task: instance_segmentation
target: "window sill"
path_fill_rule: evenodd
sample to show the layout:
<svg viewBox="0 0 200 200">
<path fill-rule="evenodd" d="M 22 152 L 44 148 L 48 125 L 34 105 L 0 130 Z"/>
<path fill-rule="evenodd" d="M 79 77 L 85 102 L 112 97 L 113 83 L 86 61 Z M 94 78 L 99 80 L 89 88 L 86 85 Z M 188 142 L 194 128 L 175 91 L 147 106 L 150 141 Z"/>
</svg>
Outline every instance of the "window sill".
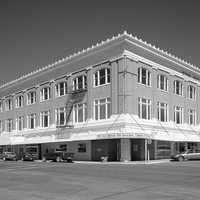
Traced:
<svg viewBox="0 0 200 200">
<path fill-rule="evenodd" d="M 152 86 L 150 85 L 148 85 L 137 82 L 138 85 L 147 87 L 152 88 Z"/>
<path fill-rule="evenodd" d="M 112 83 L 106 83 L 101 85 L 95 86 L 94 84 L 93 88 L 98 88 L 98 87 L 110 85 Z"/>
</svg>

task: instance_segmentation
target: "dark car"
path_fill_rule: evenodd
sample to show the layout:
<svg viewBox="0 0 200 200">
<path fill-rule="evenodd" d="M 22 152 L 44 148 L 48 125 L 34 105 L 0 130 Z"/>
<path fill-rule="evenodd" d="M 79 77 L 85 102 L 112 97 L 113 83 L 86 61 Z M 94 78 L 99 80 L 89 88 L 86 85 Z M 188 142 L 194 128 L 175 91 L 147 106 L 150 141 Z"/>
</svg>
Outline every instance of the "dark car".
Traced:
<svg viewBox="0 0 200 200">
<path fill-rule="evenodd" d="M 17 156 L 15 152 L 3 152 L 2 157 L 2 158 L 4 161 L 9 160 L 17 161 Z"/>
<path fill-rule="evenodd" d="M 181 153 L 171 156 L 171 159 L 174 160 L 180 161 L 189 160 L 199 160 L 200 158 L 200 150 L 195 150 L 189 149 Z"/>
<path fill-rule="evenodd" d="M 27 153 L 23 154 L 23 155 L 21 159 L 23 161 L 34 161 L 35 157 L 31 154 L 30 153 Z"/>
<path fill-rule="evenodd" d="M 61 151 L 58 151 L 54 152 L 50 152 L 43 155 L 43 161 L 51 160 L 57 162 L 70 162 L 72 163 L 73 161 L 74 153 L 65 152 Z"/>
</svg>

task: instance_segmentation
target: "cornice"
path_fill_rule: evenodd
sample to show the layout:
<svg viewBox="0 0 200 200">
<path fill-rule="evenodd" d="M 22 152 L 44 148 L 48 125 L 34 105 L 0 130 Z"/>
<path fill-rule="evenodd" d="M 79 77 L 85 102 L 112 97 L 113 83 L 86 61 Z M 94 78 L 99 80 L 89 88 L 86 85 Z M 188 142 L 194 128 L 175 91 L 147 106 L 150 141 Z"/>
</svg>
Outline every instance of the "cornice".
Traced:
<svg viewBox="0 0 200 200">
<path fill-rule="evenodd" d="M 144 45 L 144 47 L 149 48 L 154 54 L 159 53 L 161 57 L 162 56 L 167 59 L 167 57 L 170 58 L 170 61 L 176 60 L 174 61 L 179 63 L 179 65 L 181 65 L 186 68 L 196 70 L 200 73 L 200 68 L 178 57 L 151 44 L 141 39 L 136 36 L 131 35 L 133 34 L 128 34 L 127 31 L 125 31 L 121 34 L 116 35 L 118 36 L 114 36 L 111 38 L 109 38 L 93 45 L 92 46 L 82 50 L 63 58 L 58 60 L 51 64 L 45 66 L 22 76 L 12 81 L 6 83 L 0 86 L 0 89 L 2 89 L 15 83 L 19 81 L 30 77 L 37 74 L 53 68 L 63 63 L 71 60 L 84 54 L 92 51 L 98 48 L 106 45 L 113 41 L 115 41 L 121 38 L 125 37 L 129 38 L 133 40 L 141 45 Z"/>
</svg>

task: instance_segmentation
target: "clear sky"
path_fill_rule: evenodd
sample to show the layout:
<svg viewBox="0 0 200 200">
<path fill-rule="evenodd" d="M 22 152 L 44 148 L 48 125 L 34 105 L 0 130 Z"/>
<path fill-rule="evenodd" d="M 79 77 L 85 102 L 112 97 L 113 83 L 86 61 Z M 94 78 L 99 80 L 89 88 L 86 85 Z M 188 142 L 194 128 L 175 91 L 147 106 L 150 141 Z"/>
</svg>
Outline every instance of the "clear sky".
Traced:
<svg viewBox="0 0 200 200">
<path fill-rule="evenodd" d="M 0 7 L 0 84 L 10 81 L 36 69 L 42 67 L 68 55 L 88 47 L 101 41 L 123 32 L 125 30 L 161 48 L 200 67 L 200 0 L 116 0 L 21 0 L 1 0 Z"/>
</svg>

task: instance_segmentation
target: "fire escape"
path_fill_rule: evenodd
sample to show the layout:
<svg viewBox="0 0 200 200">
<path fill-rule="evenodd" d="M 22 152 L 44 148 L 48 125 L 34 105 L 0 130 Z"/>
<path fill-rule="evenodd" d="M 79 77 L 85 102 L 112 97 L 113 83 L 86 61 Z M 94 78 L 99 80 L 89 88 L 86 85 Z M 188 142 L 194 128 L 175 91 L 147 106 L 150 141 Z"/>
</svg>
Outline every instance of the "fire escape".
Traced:
<svg viewBox="0 0 200 200">
<path fill-rule="evenodd" d="M 57 128 L 73 128 L 74 126 L 70 124 L 69 124 L 72 111 L 75 104 L 81 103 L 84 99 L 87 93 L 87 88 L 86 84 L 83 88 L 83 84 L 81 83 L 78 88 L 80 89 L 74 89 L 71 91 L 66 94 L 68 94 L 67 97 L 66 107 L 65 114 L 65 121 L 64 125 L 56 125 Z"/>
</svg>

